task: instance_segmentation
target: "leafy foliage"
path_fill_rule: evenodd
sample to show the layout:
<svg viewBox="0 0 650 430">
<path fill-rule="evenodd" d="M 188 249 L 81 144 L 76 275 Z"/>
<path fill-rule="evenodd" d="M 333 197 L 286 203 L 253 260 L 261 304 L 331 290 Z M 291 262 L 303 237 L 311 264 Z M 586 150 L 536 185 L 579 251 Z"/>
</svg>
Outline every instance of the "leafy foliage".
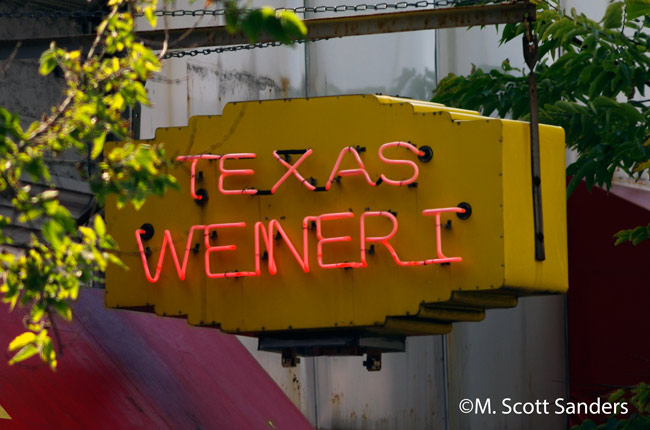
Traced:
<svg viewBox="0 0 650 430">
<path fill-rule="evenodd" d="M 620 416 L 620 409 L 618 409 L 619 413 L 615 414 L 601 424 L 596 424 L 593 420 L 589 419 L 585 420 L 579 425 L 573 426 L 570 430 L 640 430 L 650 428 L 650 385 L 643 383 L 637 385 L 629 388 L 621 388 L 611 393 L 608 397 L 606 401 L 613 404 L 624 402 L 631 406 L 629 414 L 623 417 Z"/>
<path fill-rule="evenodd" d="M 618 167 L 630 175 L 640 175 L 650 168 L 650 109 L 647 105 L 648 100 L 638 100 L 637 95 L 645 95 L 646 85 L 650 84 L 650 2 L 643 0 L 614 1 L 609 6 L 602 21 L 596 22 L 573 10 L 568 14 L 559 7 L 559 1 L 537 1 L 537 20 L 531 24 L 532 33 L 539 39 L 539 61 L 535 69 L 537 75 L 540 122 L 561 126 L 565 129 L 567 145 L 578 152 L 579 158 L 567 168 L 567 174 L 573 176 L 568 187 L 568 195 L 584 179 L 588 188 L 598 185 L 609 188 L 615 171 Z M 496 112 L 501 118 L 510 115 L 515 119 L 528 119 L 528 80 L 523 71 L 511 67 L 506 59 L 499 70 L 484 71 L 476 68 L 469 76 L 449 76 L 442 80 L 434 93 L 433 101 L 469 109 L 479 110 L 488 115 Z M 525 35 L 527 23 L 508 24 L 503 28 L 501 44 Z M 643 236 L 635 229 L 635 235 L 620 232 L 619 239 L 636 241 Z"/>
<path fill-rule="evenodd" d="M 160 70 L 162 53 L 157 56 L 135 38 L 133 13 L 143 14 L 153 27 L 156 23 L 155 9 L 157 0 L 109 0 L 110 12 L 97 28 L 95 41 L 87 53 L 63 50 L 53 43 L 41 56 L 39 72 L 44 76 L 59 67 L 66 81 L 65 99 L 44 120 L 35 122 L 23 131 L 18 116 L 0 107 L 0 194 L 9 199 L 19 215 L 14 220 L 0 215 L 0 245 L 11 245 L 13 240 L 2 231 L 14 221 L 42 227 L 40 236 L 32 235 L 29 244 L 18 244 L 24 251 L 0 254 L 0 297 L 13 308 L 17 305 L 29 308 L 25 324 L 27 331 L 14 339 L 8 348 L 14 352 L 10 365 L 38 354 L 53 370 L 57 364 L 57 355 L 50 332 L 55 330 L 53 315 L 68 320 L 72 318 L 70 303 L 78 297 L 80 286 L 92 280 L 95 272 L 105 270 L 108 263 L 122 264 L 116 255 L 117 244 L 106 232 L 106 227 L 100 215 L 95 216 L 91 226 L 80 225 L 60 202 L 46 160 L 73 151 L 92 160 L 96 168 L 88 180 L 100 207 L 110 193 L 115 195 L 118 206 L 131 205 L 138 209 L 149 195 L 163 195 L 167 189 L 177 187 L 175 178 L 168 173 L 171 161 L 166 158 L 164 148 L 131 141 L 128 121 L 123 116 L 126 109 L 139 103 L 149 104 L 144 84 L 153 73 Z M 304 25 L 293 13 L 287 12 L 245 11 L 231 2 L 227 9 L 237 18 L 228 25 L 233 31 L 241 27 L 252 39 L 263 29 L 285 43 L 307 34 Z M 108 135 L 123 142 L 108 149 L 104 147 Z M 46 191 L 36 192 L 30 183 L 45 184 Z"/>
<path fill-rule="evenodd" d="M 247 10 L 239 8 L 235 2 L 228 2 L 226 10 L 226 28 L 232 33 L 241 29 L 251 42 L 255 44 L 262 32 L 266 33 L 283 43 L 290 44 L 295 39 L 304 37 L 307 33 L 306 25 L 292 12 L 287 10 L 276 12 L 272 7 L 265 7 L 261 9 L 257 9 Z"/>
<path fill-rule="evenodd" d="M 641 242 L 650 238 L 650 224 L 647 226 L 639 226 L 633 229 L 623 230 L 615 234 L 616 241 L 614 245 L 618 245 L 625 242 L 630 242 L 634 245 L 641 243 Z"/>
</svg>

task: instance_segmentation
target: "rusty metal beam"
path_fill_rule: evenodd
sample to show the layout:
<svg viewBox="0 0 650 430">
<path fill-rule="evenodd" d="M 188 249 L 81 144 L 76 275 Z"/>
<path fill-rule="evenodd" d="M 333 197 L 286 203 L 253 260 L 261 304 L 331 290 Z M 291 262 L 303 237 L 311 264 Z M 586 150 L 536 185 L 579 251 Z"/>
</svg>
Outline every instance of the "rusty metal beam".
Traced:
<svg viewBox="0 0 650 430">
<path fill-rule="evenodd" d="M 308 40 L 365 35 L 447 28 L 477 26 L 505 23 L 522 22 L 535 17 L 535 6 L 527 1 L 514 2 L 483 6 L 458 7 L 422 10 L 406 12 L 351 16 L 305 20 L 308 30 Z M 188 28 L 168 30 L 170 45 L 173 49 L 184 49 L 200 47 L 238 45 L 247 44 L 248 40 L 243 33 L 229 34 L 223 26 L 216 27 L 197 27 L 188 34 Z M 60 47 L 67 49 L 88 49 L 96 35 L 87 34 L 73 36 L 0 41 L 0 61 L 9 58 L 20 41 L 21 45 L 15 54 L 15 59 L 36 58 L 54 41 Z M 145 41 L 146 45 L 154 49 L 160 48 L 165 36 L 165 31 L 160 30 L 138 32 L 137 36 Z M 263 33 L 258 42 L 272 42 L 272 37 Z"/>
</svg>

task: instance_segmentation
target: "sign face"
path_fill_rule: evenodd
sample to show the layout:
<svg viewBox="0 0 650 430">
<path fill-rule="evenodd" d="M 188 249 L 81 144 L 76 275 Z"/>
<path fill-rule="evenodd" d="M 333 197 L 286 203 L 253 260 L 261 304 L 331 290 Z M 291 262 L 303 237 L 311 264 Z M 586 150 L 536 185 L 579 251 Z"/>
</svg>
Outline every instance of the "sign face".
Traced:
<svg viewBox="0 0 650 430">
<path fill-rule="evenodd" d="M 164 198 L 150 198 L 140 211 L 116 209 L 108 202 L 106 214 L 109 231 L 119 243 L 129 272 L 112 266 L 106 274 L 106 304 L 111 307 L 154 307 L 156 314 L 172 316 L 186 315 L 192 325 L 215 325 L 228 332 L 255 334 L 287 330 L 386 326 L 387 317 L 417 317 L 423 304 L 443 303 L 467 291 L 516 295 L 567 291 L 563 132 L 555 127 L 541 126 L 543 199 L 547 260 L 535 262 L 528 134 L 528 124 L 487 118 L 435 104 L 378 96 L 339 97 L 236 103 L 227 105 L 222 116 L 192 117 L 188 127 L 159 129 L 153 142 L 162 143 L 177 162 L 175 173 L 182 191 L 169 191 Z"/>
</svg>

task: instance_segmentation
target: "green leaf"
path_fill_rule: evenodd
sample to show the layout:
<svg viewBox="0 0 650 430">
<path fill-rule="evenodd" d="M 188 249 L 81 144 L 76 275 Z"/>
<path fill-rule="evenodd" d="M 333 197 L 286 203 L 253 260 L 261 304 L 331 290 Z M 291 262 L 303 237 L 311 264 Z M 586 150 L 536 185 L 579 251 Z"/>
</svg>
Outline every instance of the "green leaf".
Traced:
<svg viewBox="0 0 650 430">
<path fill-rule="evenodd" d="M 57 249 L 61 246 L 62 242 L 61 240 L 65 233 L 64 227 L 61 223 L 54 219 L 48 219 L 43 225 L 42 230 L 43 236 L 48 243 L 51 244 L 54 249 Z"/>
<path fill-rule="evenodd" d="M 32 308 L 30 314 L 30 319 L 33 323 L 37 323 L 43 318 L 45 311 L 45 307 L 44 303 L 40 302 L 37 302 Z"/>
<path fill-rule="evenodd" d="M 35 355 L 39 352 L 37 347 L 33 344 L 29 344 L 16 353 L 10 360 L 9 363 L 11 365 L 15 363 L 23 361 Z"/>
<path fill-rule="evenodd" d="M 297 39 L 306 36 L 307 32 L 307 28 L 300 18 L 293 12 L 288 10 L 280 13 L 279 17 L 281 21 L 283 27 L 286 33 L 289 37 Z"/>
<path fill-rule="evenodd" d="M 546 41 L 549 36 L 552 39 L 557 39 L 561 38 L 561 34 L 574 26 L 573 22 L 567 18 L 563 18 L 556 21 L 547 28 L 540 39 L 542 41 Z"/>
<path fill-rule="evenodd" d="M 622 26 L 623 3 L 619 2 L 614 2 L 609 5 L 606 10 L 605 15 L 603 19 L 603 26 L 606 28 L 616 28 Z"/>
<path fill-rule="evenodd" d="M 636 227 L 632 232 L 630 236 L 632 244 L 636 246 L 637 245 L 648 238 L 648 232 L 645 227 Z"/>
<path fill-rule="evenodd" d="M 612 79 L 612 75 L 609 71 L 602 70 L 592 82 L 589 88 L 587 93 L 590 98 L 593 98 L 601 94 L 606 86 L 611 83 Z"/>
<path fill-rule="evenodd" d="M 157 18 L 154 13 L 154 9 L 153 6 L 149 6 L 144 9 L 144 14 L 147 20 L 151 26 L 155 28 L 157 24 Z"/>
<path fill-rule="evenodd" d="M 263 19 L 262 11 L 258 9 L 249 12 L 246 16 L 242 21 L 241 26 L 242 30 L 247 37 L 251 43 L 256 43 L 263 25 L 264 17 Z"/>
<path fill-rule="evenodd" d="M 626 0 L 625 3 L 627 7 L 627 16 L 630 20 L 650 14 L 650 0 Z"/>
<path fill-rule="evenodd" d="M 277 40 L 283 43 L 288 44 L 291 42 L 291 38 L 286 34 L 281 22 L 275 15 L 270 13 L 273 9 L 267 8 L 262 9 L 262 13 L 264 17 L 264 23 L 263 30 Z"/>
<path fill-rule="evenodd" d="M 53 303 L 53 305 L 58 314 L 65 319 L 69 321 L 72 319 L 72 312 L 69 306 L 66 301 L 62 300 L 58 300 Z"/>
<path fill-rule="evenodd" d="M 620 399 L 625 393 L 625 390 L 621 389 L 618 389 L 610 394 L 608 398 L 608 402 L 613 403 L 614 403 Z"/>
<path fill-rule="evenodd" d="M 99 238 L 103 238 L 105 236 L 106 232 L 106 226 L 104 221 L 102 217 L 99 214 L 95 216 L 94 223 L 94 228 L 96 233 Z"/>
<path fill-rule="evenodd" d="M 90 155 L 91 159 L 96 159 L 102 152 L 104 146 L 106 135 L 105 133 L 100 134 L 100 135 L 93 139 L 93 146 L 92 151 Z"/>
<path fill-rule="evenodd" d="M 57 65 L 57 61 L 55 52 L 53 49 L 53 43 L 50 49 L 44 51 L 40 58 L 40 62 L 39 73 L 44 76 L 48 75 Z"/>
<path fill-rule="evenodd" d="M 228 2 L 226 6 L 225 16 L 226 22 L 226 28 L 229 33 L 234 34 L 237 30 L 239 26 L 240 20 L 240 11 L 237 7 L 236 2 Z"/>
<path fill-rule="evenodd" d="M 33 343 L 36 339 L 36 335 L 32 332 L 25 332 L 14 339 L 9 345 L 9 351 L 14 351 L 27 345 Z"/>
</svg>

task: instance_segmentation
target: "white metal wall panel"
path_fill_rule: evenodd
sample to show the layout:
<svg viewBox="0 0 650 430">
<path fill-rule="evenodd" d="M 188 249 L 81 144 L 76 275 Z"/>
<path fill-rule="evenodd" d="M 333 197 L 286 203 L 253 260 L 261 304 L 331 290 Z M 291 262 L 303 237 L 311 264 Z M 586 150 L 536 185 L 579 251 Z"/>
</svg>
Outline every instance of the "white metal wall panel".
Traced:
<svg viewBox="0 0 650 430">
<path fill-rule="evenodd" d="M 485 320 L 479 323 L 457 323 L 448 337 L 448 356 L 450 416 L 450 428 L 455 430 L 515 428 L 520 429 L 554 429 L 567 428 L 566 415 L 555 415 L 554 401 L 558 398 L 566 398 L 566 387 L 564 305 L 564 296 L 522 298 L 515 309 L 487 311 Z M 522 402 L 549 401 L 548 414 L 504 415 L 502 401 L 507 398 L 512 399 L 509 403 Z M 490 399 L 494 414 L 460 413 L 459 405 L 462 399 L 482 400 Z"/>
<path fill-rule="evenodd" d="M 187 125 L 189 117 L 196 115 L 219 115 L 227 102 L 290 97 L 303 97 L 305 93 L 304 44 L 291 47 L 280 47 L 177 58 L 165 60 L 163 70 L 156 78 L 147 82 L 147 88 L 153 107 L 143 107 L 141 115 L 141 139 L 152 138 L 156 128 Z M 167 18 L 168 28 L 191 27 L 199 18 L 185 17 Z M 168 10 L 184 9 L 189 10 L 203 7 L 203 3 L 184 1 L 174 2 Z M 200 26 L 220 24 L 223 18 L 205 17 L 198 21 Z M 303 5 L 294 0 L 288 0 L 274 6 L 279 7 L 295 7 Z M 252 2 L 251 7 L 262 7 L 264 2 Z M 159 18 L 158 24 L 159 28 L 165 24 L 165 19 Z M 144 19 L 137 21 L 142 27 L 146 27 Z"/>
<path fill-rule="evenodd" d="M 380 93 L 426 100 L 431 98 L 431 92 L 435 86 L 435 30 L 352 37 L 310 43 L 307 49 L 308 79 L 309 97 L 318 96 L 365 93 L 366 94 Z M 349 0 L 341 2 L 340 0 L 306 0 L 305 6 L 322 6 L 353 5 L 370 2 Z M 306 17 L 320 18 L 358 14 L 354 12 L 314 13 Z M 384 10 L 380 13 L 390 12 L 392 10 Z M 370 10 L 363 14 L 372 14 Z"/>
<path fill-rule="evenodd" d="M 407 338 L 407 353 L 383 354 L 382 370 L 378 372 L 368 372 L 362 365 L 363 357 L 316 358 L 316 385 L 318 424 L 322 429 L 376 429 L 380 430 L 405 429 L 445 429 L 445 399 L 442 336 L 428 336 Z"/>
</svg>

